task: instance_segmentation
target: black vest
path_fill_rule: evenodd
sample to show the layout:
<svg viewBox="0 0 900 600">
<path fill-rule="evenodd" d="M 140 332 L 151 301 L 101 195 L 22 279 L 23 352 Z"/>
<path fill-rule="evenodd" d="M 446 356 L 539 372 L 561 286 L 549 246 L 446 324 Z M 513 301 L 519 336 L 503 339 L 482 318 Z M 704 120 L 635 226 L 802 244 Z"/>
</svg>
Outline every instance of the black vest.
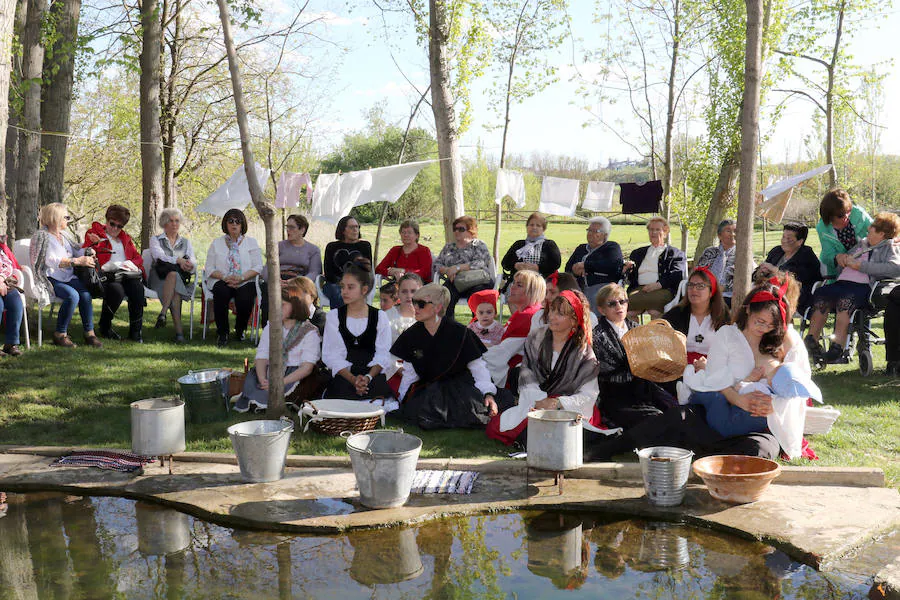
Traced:
<svg viewBox="0 0 900 600">
<path fill-rule="evenodd" d="M 346 304 L 337 309 L 338 313 L 338 329 L 347 351 L 347 359 L 353 366 L 352 372 L 358 369 L 368 370 L 368 365 L 373 359 L 376 347 L 378 316 L 378 309 L 368 305 L 368 320 L 366 328 L 360 336 L 353 335 L 347 327 L 347 316 L 348 308 Z"/>
</svg>

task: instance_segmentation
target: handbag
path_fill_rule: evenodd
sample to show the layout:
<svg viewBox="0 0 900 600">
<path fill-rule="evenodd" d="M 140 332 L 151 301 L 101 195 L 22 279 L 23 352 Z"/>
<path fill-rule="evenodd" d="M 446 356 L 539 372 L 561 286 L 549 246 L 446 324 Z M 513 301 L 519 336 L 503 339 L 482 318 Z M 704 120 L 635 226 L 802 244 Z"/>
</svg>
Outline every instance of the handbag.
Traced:
<svg viewBox="0 0 900 600">
<path fill-rule="evenodd" d="M 83 283 L 93 299 L 103 298 L 104 294 L 103 285 L 100 273 L 96 267 L 78 266 L 73 266 L 74 275 Z"/>
<path fill-rule="evenodd" d="M 153 268 L 160 279 L 164 280 L 170 272 L 177 272 L 180 277 L 183 281 L 185 285 L 189 285 L 193 277 L 193 273 L 185 271 L 177 264 L 158 260 L 154 263 Z"/>
<path fill-rule="evenodd" d="M 477 286 L 492 285 L 493 281 L 485 269 L 470 269 L 472 270 L 461 271 L 457 274 L 453 282 L 457 290 L 460 294 L 464 294 Z"/>
</svg>

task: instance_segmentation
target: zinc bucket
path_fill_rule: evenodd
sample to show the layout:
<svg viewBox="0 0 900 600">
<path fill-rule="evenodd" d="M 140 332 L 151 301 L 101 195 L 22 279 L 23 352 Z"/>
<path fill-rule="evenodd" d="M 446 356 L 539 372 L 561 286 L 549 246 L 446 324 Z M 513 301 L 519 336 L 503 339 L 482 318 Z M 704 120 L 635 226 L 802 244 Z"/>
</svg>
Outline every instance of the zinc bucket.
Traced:
<svg viewBox="0 0 900 600">
<path fill-rule="evenodd" d="M 284 418 L 280 420 L 260 420 L 243 422 L 230 426 L 227 430 L 237 457 L 241 475 L 246 482 L 268 482 L 280 480 L 284 475 L 286 457 L 289 447 L 291 433 L 293 432 L 293 422 Z"/>
<path fill-rule="evenodd" d="M 637 451 L 640 461 L 645 490 L 650 503 L 659 506 L 676 506 L 681 504 L 690 470 L 693 452 L 677 447 L 660 446 L 650 447 Z"/>
<path fill-rule="evenodd" d="M 176 398 L 151 398 L 131 403 L 131 417 L 132 451 L 138 454 L 146 456 L 167 456 L 185 451 L 184 401 Z"/>
<path fill-rule="evenodd" d="M 360 495 L 360 500 L 363 505 L 370 508 L 388 508 L 402 506 L 408 500 L 422 443 L 420 438 L 400 431 L 378 430 L 358 433 L 349 436 L 346 443 Z"/>
<path fill-rule="evenodd" d="M 178 379 L 181 391 L 181 396 L 185 403 L 191 424 L 197 424 L 217 421 L 225 418 L 227 414 L 227 393 L 230 371 L 221 369 L 205 369 L 198 371 L 191 371 Z"/>
</svg>

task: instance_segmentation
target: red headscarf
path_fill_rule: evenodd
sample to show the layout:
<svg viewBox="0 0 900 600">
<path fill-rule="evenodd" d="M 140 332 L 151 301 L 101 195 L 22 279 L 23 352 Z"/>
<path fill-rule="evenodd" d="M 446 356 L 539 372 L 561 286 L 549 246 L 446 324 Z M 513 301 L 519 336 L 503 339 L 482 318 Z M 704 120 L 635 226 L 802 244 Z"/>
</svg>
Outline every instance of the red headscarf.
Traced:
<svg viewBox="0 0 900 600">
<path fill-rule="evenodd" d="M 584 307 L 581 301 L 573 291 L 569 290 L 565 290 L 560 293 L 560 297 L 564 298 L 574 310 L 577 324 L 577 328 L 584 330 Z M 591 345 L 591 333 L 589 329 L 584 331 L 587 345 Z M 570 333 L 570 337 L 574 335 L 574 331 Z"/>
<path fill-rule="evenodd" d="M 551 283 L 554 287 L 558 287 L 559 272 L 555 271 L 548 276 L 546 278 L 547 282 Z"/>
<path fill-rule="evenodd" d="M 700 266 L 695 268 L 694 272 L 703 272 L 708 278 L 710 282 L 711 289 L 710 290 L 711 295 L 714 295 L 717 289 L 717 279 L 708 267 L 704 266 Z"/>
<path fill-rule="evenodd" d="M 768 281 L 778 289 L 775 295 L 771 291 L 765 290 L 757 292 L 751 297 L 750 304 L 760 302 L 771 301 L 775 301 L 778 305 L 784 327 L 788 326 L 788 319 L 786 303 L 784 298 L 788 287 L 788 281 L 786 278 L 784 283 L 779 282 L 776 276 Z"/>
<path fill-rule="evenodd" d="M 484 303 L 491 304 L 494 308 L 496 314 L 497 310 L 497 305 L 499 297 L 499 291 L 494 289 L 489 289 L 476 292 L 471 295 L 468 300 L 467 303 L 473 315 L 473 316 L 470 322 L 476 321 L 476 312 L 479 305 Z"/>
</svg>

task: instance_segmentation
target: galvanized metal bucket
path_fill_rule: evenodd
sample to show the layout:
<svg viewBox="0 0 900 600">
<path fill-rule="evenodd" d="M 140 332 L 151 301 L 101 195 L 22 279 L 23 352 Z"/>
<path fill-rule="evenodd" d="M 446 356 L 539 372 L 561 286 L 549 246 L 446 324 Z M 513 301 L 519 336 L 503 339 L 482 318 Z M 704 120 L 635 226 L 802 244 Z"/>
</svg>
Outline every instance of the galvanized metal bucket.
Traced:
<svg viewBox="0 0 900 600">
<path fill-rule="evenodd" d="M 226 417 L 228 409 L 227 398 L 228 387 L 231 370 L 214 368 L 192 371 L 178 379 L 181 391 L 181 396 L 186 405 L 189 419 L 192 424 L 197 424 L 218 421 Z"/>
<path fill-rule="evenodd" d="M 290 441 L 290 436 L 293 431 L 293 422 L 289 419 L 283 418 L 279 420 L 260 420 L 243 422 L 230 426 L 227 430 L 236 454 L 241 474 L 244 480 L 250 482 L 267 482 L 280 480 L 284 477 L 285 463 Z"/>
<path fill-rule="evenodd" d="M 551 471 L 565 471 L 580 468 L 583 463 L 583 443 L 582 414 L 576 411 L 556 410 L 533 410 L 528 413 L 527 440 L 527 463 L 529 467 Z"/>
<path fill-rule="evenodd" d="M 363 505 L 370 508 L 386 508 L 402 506 L 408 500 L 422 443 L 420 438 L 400 431 L 378 430 L 358 433 L 349 436 L 346 443 L 360 495 L 360 500 Z"/>
<path fill-rule="evenodd" d="M 191 544 L 191 527 L 189 515 L 175 510 L 144 502 L 137 502 L 135 506 L 137 527 L 138 549 L 141 554 L 147 556 L 159 556 L 172 554 L 185 550 Z"/>
<path fill-rule="evenodd" d="M 132 451 L 143 456 L 166 456 L 185 451 L 185 441 L 184 402 L 176 398 L 151 398 L 131 403 L 131 419 Z"/>
<path fill-rule="evenodd" d="M 676 447 L 660 446 L 636 450 L 640 460 L 644 485 L 650 503 L 659 506 L 677 506 L 682 502 L 694 452 Z"/>
<path fill-rule="evenodd" d="M 381 530 L 355 532 L 347 537 L 354 550 L 349 575 L 355 581 L 366 586 L 393 584 L 415 579 L 425 571 L 416 541 L 416 530 L 409 528 L 390 528 Z"/>
</svg>

